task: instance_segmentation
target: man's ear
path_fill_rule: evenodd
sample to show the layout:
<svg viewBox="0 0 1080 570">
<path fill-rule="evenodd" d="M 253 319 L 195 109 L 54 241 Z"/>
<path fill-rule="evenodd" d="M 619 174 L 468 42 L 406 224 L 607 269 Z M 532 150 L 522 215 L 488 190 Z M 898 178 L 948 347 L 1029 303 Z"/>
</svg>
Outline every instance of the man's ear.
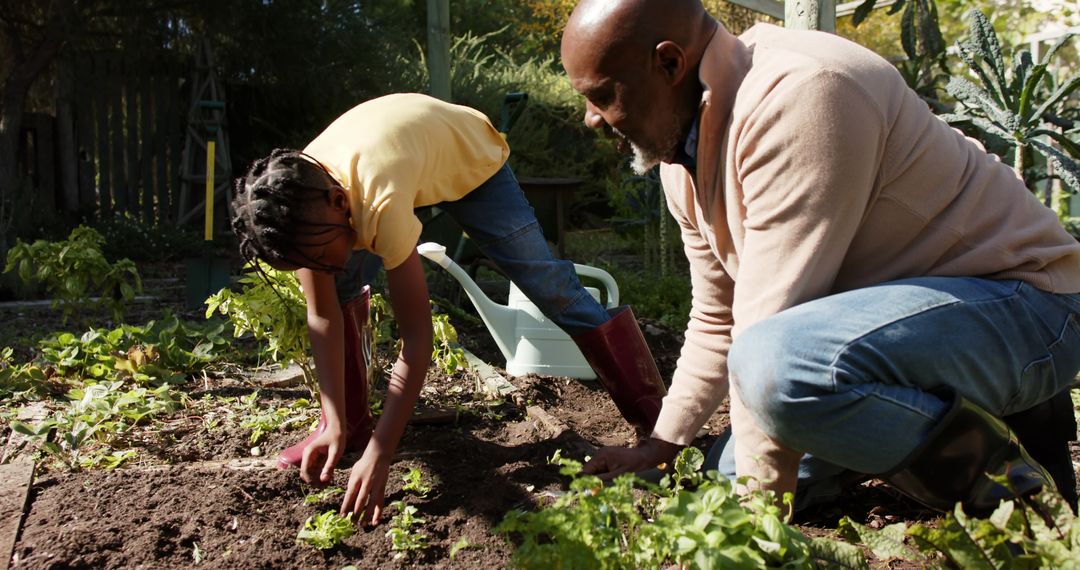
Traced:
<svg viewBox="0 0 1080 570">
<path fill-rule="evenodd" d="M 671 85 L 678 84 L 683 78 L 687 71 L 687 62 L 686 55 L 682 47 L 674 42 L 666 40 L 656 45 L 654 49 L 654 58 L 658 68 L 662 70 Z"/>
</svg>

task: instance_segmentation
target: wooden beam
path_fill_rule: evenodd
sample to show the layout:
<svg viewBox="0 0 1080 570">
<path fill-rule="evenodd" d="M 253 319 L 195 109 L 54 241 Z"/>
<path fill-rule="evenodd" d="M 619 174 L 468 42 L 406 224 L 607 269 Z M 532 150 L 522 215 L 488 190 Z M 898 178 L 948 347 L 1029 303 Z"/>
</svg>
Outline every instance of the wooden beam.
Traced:
<svg viewBox="0 0 1080 570">
<path fill-rule="evenodd" d="M 779 0 L 727 0 L 731 3 L 769 16 L 779 20 L 784 20 L 784 3 Z"/>
<path fill-rule="evenodd" d="M 29 494 L 29 489 L 33 481 L 34 463 L 17 463 L 13 464 L 0 465 L 0 570 L 8 570 L 16 541 L 18 537 Z"/>
<path fill-rule="evenodd" d="M 428 66 L 430 95 L 446 101 L 451 101 L 450 52 L 450 31 L 449 0 L 428 0 Z"/>
<path fill-rule="evenodd" d="M 818 30 L 835 33 L 836 7 L 835 0 L 786 0 L 784 23 L 785 27 L 792 29 L 811 30 Z"/>
<path fill-rule="evenodd" d="M 836 17 L 838 18 L 852 15 L 857 8 L 865 2 L 865 0 L 853 0 L 855 1 L 846 2 L 836 5 Z M 897 0 L 878 0 L 874 6 L 874 10 L 876 10 L 891 6 L 896 3 Z"/>
</svg>

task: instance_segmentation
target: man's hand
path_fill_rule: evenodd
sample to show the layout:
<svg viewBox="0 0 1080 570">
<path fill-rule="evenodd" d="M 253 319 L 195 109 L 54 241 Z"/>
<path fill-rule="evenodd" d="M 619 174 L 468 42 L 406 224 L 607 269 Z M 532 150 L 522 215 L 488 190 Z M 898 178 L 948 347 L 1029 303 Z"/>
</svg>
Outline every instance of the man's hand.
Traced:
<svg viewBox="0 0 1080 570">
<path fill-rule="evenodd" d="M 636 472 L 672 462 L 682 447 L 655 438 L 651 438 L 635 448 L 615 447 L 606 447 L 599 450 L 583 467 L 583 473 L 599 476 L 601 480 L 607 481 L 627 472 Z"/>
<path fill-rule="evenodd" d="M 300 473 L 301 479 L 306 483 L 316 485 L 323 485 L 332 482 L 333 471 L 344 450 L 344 435 L 339 427 L 332 427 L 328 424 L 322 432 L 306 446 L 301 457 Z"/>
<path fill-rule="evenodd" d="M 384 505 L 385 488 L 388 478 L 391 459 L 374 448 L 378 446 L 369 445 L 360 459 L 353 466 L 340 512 L 341 516 L 347 516 L 350 512 L 358 524 L 378 525 Z"/>
</svg>

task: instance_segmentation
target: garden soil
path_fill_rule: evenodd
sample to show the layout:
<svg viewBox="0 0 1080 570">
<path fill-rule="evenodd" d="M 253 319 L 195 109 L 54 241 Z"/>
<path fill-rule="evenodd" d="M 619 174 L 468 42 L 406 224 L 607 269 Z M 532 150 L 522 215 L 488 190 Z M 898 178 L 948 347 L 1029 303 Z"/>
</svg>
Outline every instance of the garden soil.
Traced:
<svg viewBox="0 0 1080 570">
<path fill-rule="evenodd" d="M 511 509 L 535 509 L 565 490 L 566 478 L 546 462 L 557 450 L 579 459 L 594 446 L 627 444 L 634 435 L 596 382 L 533 376 L 512 379 L 518 390 L 501 401 L 453 406 L 453 393 L 471 392 L 474 379 L 431 372 L 423 397 L 426 405 L 457 410 L 438 423 L 415 422 L 409 426 L 391 468 L 386 500 L 415 506 L 424 521 L 418 528 L 430 545 L 418 553 L 394 553 L 386 524 L 398 508 L 389 507 L 380 526 L 362 529 L 333 549 L 321 551 L 295 540 L 307 517 L 338 507 L 340 496 L 305 505 L 305 497 L 314 490 L 302 484 L 295 469 L 281 472 L 272 465 L 277 452 L 303 436 L 303 429 L 274 433 L 253 451 L 247 429 L 206 429 L 208 418 L 190 415 L 168 421 L 131 443 L 139 452 L 139 462 L 114 470 L 54 471 L 40 474 L 34 484 L 12 566 L 18 569 L 105 568 L 346 568 L 502 568 L 509 565 L 512 543 L 491 531 Z M 895 521 L 931 520 L 935 516 L 874 481 L 855 488 L 831 506 L 800 515 L 796 522 L 808 535 L 828 534 L 843 514 L 876 528 Z M 664 377 L 670 377 L 682 341 L 678 335 L 654 323 L 642 322 Z M 239 397 L 254 391 L 250 383 L 216 377 L 192 382 L 191 396 Z M 462 342 L 485 361 L 497 364 L 502 361 L 484 329 L 458 322 Z M 434 488 L 424 499 L 402 489 L 402 475 L 413 467 L 421 470 Z M 720 409 L 694 444 L 705 450 L 727 425 L 726 407 Z M 258 401 L 280 404 L 307 395 L 299 389 L 261 388 Z M 344 488 L 349 470 L 338 469 L 334 483 Z M 543 422 L 528 409 L 545 411 Z M 341 464 L 350 465 L 356 456 L 346 456 Z M 880 567 L 898 568 L 895 562 Z"/>
</svg>

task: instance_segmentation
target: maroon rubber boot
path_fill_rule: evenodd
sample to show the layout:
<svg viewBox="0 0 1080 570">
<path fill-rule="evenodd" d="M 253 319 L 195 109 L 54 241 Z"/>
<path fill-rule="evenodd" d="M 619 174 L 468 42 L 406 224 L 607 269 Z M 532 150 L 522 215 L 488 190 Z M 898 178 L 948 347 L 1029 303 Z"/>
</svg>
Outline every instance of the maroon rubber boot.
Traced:
<svg viewBox="0 0 1080 570">
<path fill-rule="evenodd" d="M 666 391 L 652 355 L 630 307 L 624 306 L 609 310 L 613 316 L 609 321 L 573 339 L 611 397 L 623 417 L 635 428 L 639 439 L 648 438 L 656 423 Z"/>
<path fill-rule="evenodd" d="M 344 387 L 346 422 L 346 452 L 360 451 L 365 448 L 372 434 L 374 423 L 368 404 L 368 378 L 367 371 L 370 364 L 371 334 L 369 325 L 370 287 L 365 286 L 360 297 L 341 305 L 343 315 L 345 364 L 344 369 Z M 300 465 L 304 450 L 311 441 L 324 431 L 326 425 L 325 414 L 322 414 L 316 430 L 302 441 L 282 451 L 278 458 L 277 467 L 283 469 Z"/>
</svg>

